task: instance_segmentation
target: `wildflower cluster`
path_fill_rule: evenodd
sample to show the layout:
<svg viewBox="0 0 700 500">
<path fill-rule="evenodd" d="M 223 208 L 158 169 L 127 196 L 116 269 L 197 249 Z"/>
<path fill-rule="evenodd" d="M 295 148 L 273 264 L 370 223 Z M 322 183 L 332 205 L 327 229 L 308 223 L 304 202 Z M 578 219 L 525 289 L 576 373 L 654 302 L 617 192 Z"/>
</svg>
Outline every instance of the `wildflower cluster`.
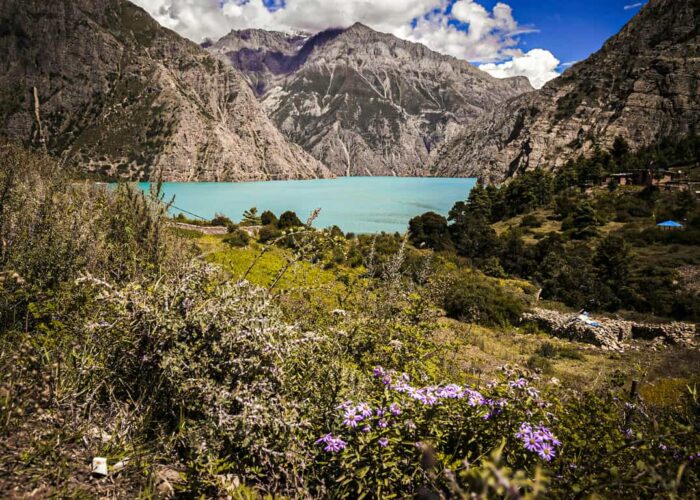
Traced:
<svg viewBox="0 0 700 500">
<path fill-rule="evenodd" d="M 324 450 L 332 453 L 336 453 L 346 448 L 347 443 L 341 439 L 334 437 L 330 432 L 328 434 L 317 440 L 316 444 L 324 443 L 325 445 Z"/>
<path fill-rule="evenodd" d="M 495 446 L 505 435 L 516 435 L 523 443 L 525 450 L 532 452 L 545 461 L 551 461 L 560 443 L 545 425 L 533 426 L 525 422 L 519 429 L 511 426 L 523 421 L 536 418 L 538 422 L 547 422 L 551 415 L 541 410 L 548 405 L 527 379 L 511 375 L 504 382 L 488 384 L 483 392 L 467 385 L 449 384 L 443 385 L 413 386 L 407 373 L 400 373 L 377 366 L 373 371 L 377 389 L 373 396 L 360 402 L 346 401 L 337 407 L 340 413 L 338 432 L 343 435 L 343 439 L 329 434 L 318 440 L 316 444 L 324 444 L 325 452 L 336 453 L 349 446 L 367 450 L 390 447 L 397 448 L 408 442 L 430 442 L 439 446 L 440 440 L 464 443 L 461 453 L 469 454 L 469 439 L 464 437 L 466 432 L 483 436 L 482 444 Z M 499 418 L 506 413 L 511 416 Z M 495 418 L 499 423 L 491 422 Z"/>
<path fill-rule="evenodd" d="M 529 451 L 536 453 L 543 459 L 550 462 L 555 456 L 555 448 L 561 444 L 546 426 L 533 426 L 526 422 L 523 422 L 515 436 L 522 440 L 525 448 Z"/>
</svg>

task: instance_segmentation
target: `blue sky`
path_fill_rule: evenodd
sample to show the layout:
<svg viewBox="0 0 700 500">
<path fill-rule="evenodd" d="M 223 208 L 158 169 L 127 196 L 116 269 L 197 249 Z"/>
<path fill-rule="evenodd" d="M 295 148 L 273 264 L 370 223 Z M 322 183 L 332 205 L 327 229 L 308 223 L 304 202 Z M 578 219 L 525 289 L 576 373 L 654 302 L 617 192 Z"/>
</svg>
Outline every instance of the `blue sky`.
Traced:
<svg viewBox="0 0 700 500">
<path fill-rule="evenodd" d="M 638 2 L 627 0 L 590 0 L 584 1 L 550 0 L 505 0 L 513 9 L 513 15 L 521 25 L 533 25 L 537 32 L 521 36 L 521 47 L 525 52 L 530 48 L 545 48 L 554 54 L 562 63 L 582 60 L 599 49 L 606 40 L 617 33 L 639 10 L 641 6 L 625 9 L 625 6 L 631 6 Z M 491 10 L 497 2 L 493 0 L 482 0 L 481 4 Z"/>
</svg>

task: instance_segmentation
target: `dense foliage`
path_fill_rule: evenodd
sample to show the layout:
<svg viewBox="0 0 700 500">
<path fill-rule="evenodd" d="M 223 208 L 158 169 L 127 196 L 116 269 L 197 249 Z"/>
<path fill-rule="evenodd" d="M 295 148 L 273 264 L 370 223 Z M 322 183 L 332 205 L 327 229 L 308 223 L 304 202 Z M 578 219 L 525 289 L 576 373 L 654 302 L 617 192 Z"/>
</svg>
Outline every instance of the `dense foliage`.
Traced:
<svg viewBox="0 0 700 500">
<path fill-rule="evenodd" d="M 663 143 L 632 154 L 623 139 L 616 140 L 610 152 L 597 151 L 590 157 L 583 157 L 568 163 L 554 175 L 541 169 L 528 171 L 501 187 L 476 185 L 472 190 L 467 201 L 455 203 L 446 221 L 437 214 L 427 213 L 412 220 L 410 226 L 411 242 L 417 246 L 444 252 L 455 252 L 492 276 L 509 275 L 532 280 L 543 288 L 542 297 L 563 302 L 571 307 L 612 311 L 623 309 L 686 320 L 700 320 L 700 298 L 696 292 L 687 293 L 679 283 L 676 266 L 659 259 L 651 261 L 638 258 L 638 254 L 650 245 L 664 245 L 669 253 L 677 251 L 676 245 L 689 246 L 689 252 L 700 246 L 700 202 L 691 190 L 662 191 L 656 186 L 611 190 L 599 184 L 608 174 L 645 166 L 663 169 L 675 165 L 696 167 L 700 154 L 700 140 L 694 135 L 678 143 Z M 675 232 L 660 229 L 654 224 L 671 219 L 684 223 L 684 230 Z M 527 242 L 526 237 L 533 228 L 543 228 L 549 224 L 551 231 L 538 230 L 536 241 Z M 498 234 L 493 223 L 505 224 L 507 229 Z M 516 227 L 510 222 L 515 217 L 521 218 Z M 605 226 L 613 226 L 613 230 L 604 231 Z M 598 184 L 598 188 L 590 189 L 591 183 Z"/>
<path fill-rule="evenodd" d="M 614 380 L 602 390 L 584 394 L 563 390 L 553 381 L 523 367 L 504 366 L 496 375 L 483 378 L 457 372 L 434 336 L 442 305 L 453 316 L 497 326 L 515 322 L 526 301 L 476 270 L 466 271 L 463 257 L 443 257 L 409 247 L 406 239 L 395 235 L 345 237 L 337 230 L 313 231 L 288 214 L 280 226 L 266 213 L 267 231 L 280 231 L 263 247 L 240 279 L 233 279 L 218 266 L 203 262 L 198 250 L 167 227 L 166 204 L 125 184 L 112 190 L 71 182 L 49 159 L 3 145 L 0 178 L 0 487 L 3 494 L 38 491 L 47 496 L 154 496 L 164 467 L 176 471 L 172 486 L 187 497 L 314 496 L 331 497 L 448 496 L 467 498 L 561 496 L 597 494 L 622 497 L 691 496 L 700 486 L 700 403 L 691 385 L 673 410 L 655 408 Z M 343 309 L 330 311 L 308 290 L 286 296 L 277 293 L 283 274 L 303 261 L 309 269 L 343 272 Z M 599 282 L 615 289 L 634 280 L 619 264 L 625 260 L 617 240 L 601 243 L 594 256 Z M 256 287 L 247 280 L 263 256 L 279 250 L 286 260 L 268 277 L 266 288 Z M 124 468 L 107 479 L 89 479 L 88 465 L 94 456 L 107 456 L 111 468 L 119 461 Z M 470 211 L 459 209 L 452 218 L 457 222 Z M 242 238 L 237 228 L 224 239 Z M 563 243 L 549 237 L 549 249 Z M 471 248 L 464 240 L 454 248 Z"/>
</svg>

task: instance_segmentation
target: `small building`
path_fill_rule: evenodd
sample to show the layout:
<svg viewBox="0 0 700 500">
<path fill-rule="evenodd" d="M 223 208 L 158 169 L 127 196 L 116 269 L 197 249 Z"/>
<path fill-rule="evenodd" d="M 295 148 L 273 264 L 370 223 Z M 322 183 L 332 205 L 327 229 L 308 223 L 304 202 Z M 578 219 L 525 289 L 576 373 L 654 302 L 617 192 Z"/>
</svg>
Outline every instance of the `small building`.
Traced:
<svg viewBox="0 0 700 500">
<path fill-rule="evenodd" d="M 620 186 L 630 185 L 643 186 L 664 186 L 673 182 L 677 175 L 675 171 L 665 170 L 640 169 L 627 172 L 611 174 L 606 177 L 605 182 L 607 184 L 614 183 Z"/>
<path fill-rule="evenodd" d="M 628 172 L 611 174 L 607 177 L 605 181 L 606 184 L 614 183 L 620 186 L 633 185 L 641 185 L 648 186 L 654 184 L 654 177 L 650 170 L 636 170 Z"/>
<path fill-rule="evenodd" d="M 657 224 L 657 225 L 660 229 L 669 230 L 675 230 L 684 228 L 683 224 L 677 222 L 672 220 L 668 220 Z"/>
</svg>

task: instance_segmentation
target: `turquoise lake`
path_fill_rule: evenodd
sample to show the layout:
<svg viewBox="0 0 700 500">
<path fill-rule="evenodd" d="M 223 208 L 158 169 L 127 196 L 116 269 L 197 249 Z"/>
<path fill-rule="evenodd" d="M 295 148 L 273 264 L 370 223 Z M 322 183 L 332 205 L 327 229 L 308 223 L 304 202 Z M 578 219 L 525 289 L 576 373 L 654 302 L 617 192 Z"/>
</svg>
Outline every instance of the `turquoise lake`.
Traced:
<svg viewBox="0 0 700 500">
<path fill-rule="evenodd" d="M 167 200 L 175 197 L 172 213 L 176 216 L 182 209 L 210 220 L 216 213 L 223 213 L 235 221 L 241 220 L 243 211 L 256 206 L 259 213 L 265 210 L 272 210 L 278 217 L 282 211 L 294 210 L 304 222 L 315 208 L 320 208 L 321 212 L 314 225 L 321 228 L 336 225 L 346 232 L 366 233 L 406 231 L 409 220 L 415 216 L 431 210 L 446 216 L 455 202 L 466 199 L 477 180 L 466 178 L 344 177 L 333 179 L 228 183 L 164 183 L 163 188 Z M 139 183 L 140 187 L 146 191 L 149 187 L 149 183 Z"/>
</svg>

